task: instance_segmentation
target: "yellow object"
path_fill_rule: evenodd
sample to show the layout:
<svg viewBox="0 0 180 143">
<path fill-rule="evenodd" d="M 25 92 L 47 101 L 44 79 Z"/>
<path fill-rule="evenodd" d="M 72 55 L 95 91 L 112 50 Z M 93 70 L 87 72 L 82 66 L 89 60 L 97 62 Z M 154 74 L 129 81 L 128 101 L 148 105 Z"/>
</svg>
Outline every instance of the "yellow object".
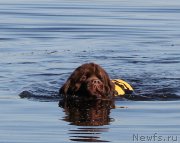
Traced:
<svg viewBox="0 0 180 143">
<path fill-rule="evenodd" d="M 123 80 L 119 79 L 113 79 L 112 81 L 115 85 L 115 89 L 117 93 L 116 92 L 115 96 L 124 96 L 126 94 L 131 94 L 133 91 L 133 89 L 130 84 L 129 84 Z"/>
</svg>

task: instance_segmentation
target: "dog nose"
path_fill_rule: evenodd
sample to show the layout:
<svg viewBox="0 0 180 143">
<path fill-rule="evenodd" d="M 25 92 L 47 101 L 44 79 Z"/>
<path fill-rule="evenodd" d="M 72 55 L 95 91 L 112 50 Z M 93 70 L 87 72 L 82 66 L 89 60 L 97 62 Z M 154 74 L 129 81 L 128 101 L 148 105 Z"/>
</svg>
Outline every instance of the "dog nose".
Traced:
<svg viewBox="0 0 180 143">
<path fill-rule="evenodd" d="M 92 84 L 96 85 L 100 85 L 102 82 L 100 80 L 96 79 L 97 80 L 92 80 Z"/>
</svg>

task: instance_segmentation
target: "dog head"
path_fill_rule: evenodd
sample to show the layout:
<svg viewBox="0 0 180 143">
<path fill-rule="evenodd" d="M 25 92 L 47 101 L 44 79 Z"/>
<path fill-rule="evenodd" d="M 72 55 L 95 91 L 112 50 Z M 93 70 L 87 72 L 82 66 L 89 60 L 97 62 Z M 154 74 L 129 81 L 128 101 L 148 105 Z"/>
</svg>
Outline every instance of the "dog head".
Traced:
<svg viewBox="0 0 180 143">
<path fill-rule="evenodd" d="M 82 97 L 85 96 L 99 98 L 103 98 L 113 96 L 115 91 L 114 89 L 114 85 L 111 81 L 108 75 L 104 69 L 98 65 L 94 63 L 88 63 L 82 65 L 76 69 L 75 70 L 71 75 L 66 82 L 60 89 L 60 94 L 63 95 L 67 96 L 68 95 L 72 96 L 73 95 Z"/>
</svg>

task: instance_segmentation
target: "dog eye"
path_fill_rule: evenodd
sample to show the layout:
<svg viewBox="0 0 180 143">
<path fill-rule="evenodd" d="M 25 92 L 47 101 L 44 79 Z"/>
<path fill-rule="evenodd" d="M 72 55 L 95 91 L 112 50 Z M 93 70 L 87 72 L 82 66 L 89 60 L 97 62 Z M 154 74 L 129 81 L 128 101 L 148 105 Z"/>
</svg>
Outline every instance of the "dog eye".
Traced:
<svg viewBox="0 0 180 143">
<path fill-rule="evenodd" d="M 81 81 L 87 80 L 86 79 L 87 77 L 83 75 L 80 80 Z"/>
<path fill-rule="evenodd" d="M 99 80 L 103 81 L 103 77 L 101 76 L 97 77 L 99 78 Z"/>
</svg>

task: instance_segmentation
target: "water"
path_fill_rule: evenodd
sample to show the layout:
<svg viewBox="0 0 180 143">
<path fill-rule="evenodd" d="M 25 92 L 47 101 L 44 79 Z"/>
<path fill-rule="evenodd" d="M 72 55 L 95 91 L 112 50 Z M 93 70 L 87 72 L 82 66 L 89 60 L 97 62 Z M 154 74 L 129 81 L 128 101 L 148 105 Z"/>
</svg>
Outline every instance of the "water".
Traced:
<svg viewBox="0 0 180 143">
<path fill-rule="evenodd" d="M 16 143 L 65 142 L 113 142 L 117 143 L 122 142 L 144 142 L 136 136 L 153 136 L 155 135 L 164 137 L 161 141 L 156 137 L 154 142 L 180 142 L 179 118 L 180 100 L 180 43 L 179 39 L 180 33 L 180 3 L 178 0 L 164 1 L 161 0 L 157 1 L 134 0 L 133 2 L 128 0 L 120 1 L 115 0 L 109 1 L 104 0 L 98 1 L 80 1 L 82 0 L 66 1 L 45 0 L 13 1 L 8 0 L 6 1 L 0 1 L 0 87 L 0 143 Z M 154 101 L 131 101 L 117 100 L 115 103 L 115 108 L 94 105 L 91 109 L 80 110 L 77 106 L 72 109 L 59 107 L 56 96 L 60 87 L 75 68 L 85 62 L 95 62 L 101 65 L 109 74 L 111 78 L 121 78 L 131 83 L 134 88 L 137 95 L 142 95 Z M 19 94 L 24 91 L 28 91 L 34 95 L 29 99 L 20 99 Z M 94 114 L 101 123 L 98 127 L 90 124 Z M 79 115 L 73 115 L 74 111 L 78 111 Z M 174 137 L 170 140 L 167 140 L 168 136 Z M 80 114 L 85 112 L 87 116 Z"/>
</svg>

